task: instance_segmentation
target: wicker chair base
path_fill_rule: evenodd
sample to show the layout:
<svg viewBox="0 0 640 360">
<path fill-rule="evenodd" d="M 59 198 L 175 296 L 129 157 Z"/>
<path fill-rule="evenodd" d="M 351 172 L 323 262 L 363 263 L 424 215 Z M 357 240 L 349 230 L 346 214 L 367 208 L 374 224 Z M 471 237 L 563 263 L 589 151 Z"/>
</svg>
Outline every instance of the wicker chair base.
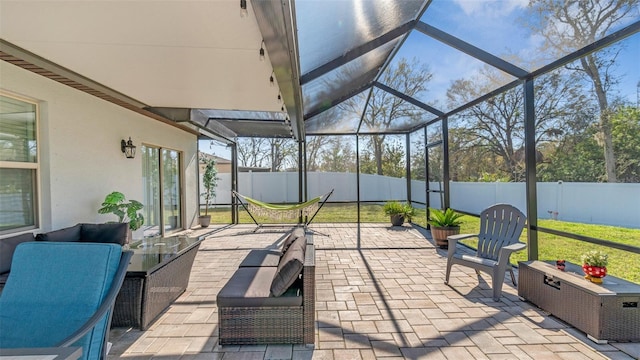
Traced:
<svg viewBox="0 0 640 360">
<path fill-rule="evenodd" d="M 131 326 L 136 327 L 140 327 L 142 297 L 143 293 L 144 278 L 125 278 L 122 286 L 116 300 L 112 317 L 112 327 L 127 327 Z"/>
<path fill-rule="evenodd" d="M 231 307 L 219 308 L 219 319 L 220 327 L 219 341 L 220 345 L 239 344 L 304 344 L 304 338 L 303 307 L 296 307 Z"/>
</svg>

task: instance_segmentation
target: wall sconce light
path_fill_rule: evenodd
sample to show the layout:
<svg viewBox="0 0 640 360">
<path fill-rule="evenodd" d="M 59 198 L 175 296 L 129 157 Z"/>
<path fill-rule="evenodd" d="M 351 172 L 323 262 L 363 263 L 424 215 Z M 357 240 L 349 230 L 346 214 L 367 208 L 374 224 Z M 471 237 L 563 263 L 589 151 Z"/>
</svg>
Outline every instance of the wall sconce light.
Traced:
<svg viewBox="0 0 640 360">
<path fill-rule="evenodd" d="M 277 97 L 278 103 L 278 104 L 282 104 L 282 97 L 280 93 L 279 93 Z"/>
<path fill-rule="evenodd" d="M 274 72 L 272 70 L 272 74 L 271 74 L 269 79 L 270 83 L 270 86 L 273 87 L 275 86 Z"/>
<path fill-rule="evenodd" d="M 264 61 L 265 59 L 265 53 L 264 44 L 264 40 L 262 40 L 261 43 L 259 53 L 259 57 L 260 61 Z"/>
<path fill-rule="evenodd" d="M 128 141 L 122 140 L 121 141 L 121 151 L 126 154 L 125 155 L 127 159 L 128 158 L 132 159 L 135 157 L 136 147 L 132 142 L 131 138 L 130 136 Z"/>
<path fill-rule="evenodd" d="M 248 13 L 247 6 L 247 1 L 245 0 L 240 0 L 240 9 L 241 7 L 240 16 L 243 17 L 247 17 Z"/>
</svg>

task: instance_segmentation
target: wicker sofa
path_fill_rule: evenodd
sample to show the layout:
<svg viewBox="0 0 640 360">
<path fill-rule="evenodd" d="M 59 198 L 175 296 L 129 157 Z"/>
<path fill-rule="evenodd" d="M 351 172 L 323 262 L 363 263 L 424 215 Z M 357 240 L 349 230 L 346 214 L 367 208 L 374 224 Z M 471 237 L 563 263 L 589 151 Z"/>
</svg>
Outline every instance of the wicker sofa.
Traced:
<svg viewBox="0 0 640 360">
<path fill-rule="evenodd" d="M 252 250 L 218 294 L 217 300 L 219 319 L 219 345 L 260 344 L 313 344 L 315 337 L 314 333 L 315 319 L 315 252 L 312 235 L 307 233 L 301 228 L 296 228 L 284 243 L 281 251 L 273 250 Z"/>
<path fill-rule="evenodd" d="M 30 232 L 0 239 L 0 289 L 3 288 L 10 273 L 11 263 L 15 249 L 21 243 L 31 241 L 76 242 L 87 242 L 116 243 L 122 245 L 129 243 L 130 233 L 128 223 L 107 223 L 99 224 L 79 223 L 74 226 L 49 232 L 42 233 L 35 235 Z"/>
</svg>

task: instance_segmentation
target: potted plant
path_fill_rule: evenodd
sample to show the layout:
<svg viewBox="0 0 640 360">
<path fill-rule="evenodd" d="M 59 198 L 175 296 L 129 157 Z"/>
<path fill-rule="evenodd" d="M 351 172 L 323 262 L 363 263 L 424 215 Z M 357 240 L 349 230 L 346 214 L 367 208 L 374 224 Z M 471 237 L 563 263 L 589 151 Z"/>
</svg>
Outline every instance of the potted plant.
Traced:
<svg viewBox="0 0 640 360">
<path fill-rule="evenodd" d="M 592 282 L 600 284 L 602 283 L 602 278 L 606 276 L 607 271 L 606 267 L 608 263 L 608 254 L 601 251 L 594 250 L 583 254 L 581 258 L 583 264 L 582 267 L 585 274 L 585 279 L 589 280 Z"/>
<path fill-rule="evenodd" d="M 141 227 L 144 223 L 144 215 L 138 211 L 143 209 L 144 205 L 138 201 L 134 200 L 127 201 L 124 195 L 120 192 L 114 191 L 107 195 L 101 205 L 102 206 L 98 211 L 99 214 L 107 214 L 112 213 L 116 215 L 120 223 L 128 223 L 130 231 L 135 231 Z M 128 240 L 131 240 L 131 234 L 128 234 Z"/>
<path fill-rule="evenodd" d="M 385 214 L 390 216 L 390 220 L 393 226 L 401 226 L 405 220 L 410 221 L 413 216 L 415 216 L 415 209 L 408 203 L 403 204 L 397 201 L 390 201 L 385 203 L 383 207 Z"/>
<path fill-rule="evenodd" d="M 205 190 L 202 194 L 205 198 L 205 210 L 204 215 L 199 215 L 199 224 L 203 227 L 207 227 L 210 225 L 211 217 L 208 213 L 209 208 L 212 200 L 216 195 L 215 190 L 217 186 L 217 179 L 218 181 L 216 163 L 214 157 L 203 157 L 202 160 L 205 165 L 202 180 L 203 186 Z"/>
<path fill-rule="evenodd" d="M 455 235 L 460 233 L 460 225 L 462 221 L 458 219 L 464 215 L 456 212 L 450 208 L 444 210 L 429 208 L 429 218 L 428 223 L 430 226 L 431 234 L 434 240 L 439 247 L 444 249 L 448 248 L 448 244 L 447 237 L 451 235 Z"/>
</svg>

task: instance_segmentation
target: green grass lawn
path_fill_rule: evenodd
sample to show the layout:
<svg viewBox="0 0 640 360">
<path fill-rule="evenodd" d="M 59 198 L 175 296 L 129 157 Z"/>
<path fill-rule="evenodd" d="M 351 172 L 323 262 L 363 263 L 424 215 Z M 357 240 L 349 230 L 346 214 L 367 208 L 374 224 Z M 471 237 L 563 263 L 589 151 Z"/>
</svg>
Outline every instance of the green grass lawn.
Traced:
<svg viewBox="0 0 640 360">
<path fill-rule="evenodd" d="M 608 274 L 638 283 L 640 283 L 640 255 L 628 252 L 545 233 L 539 232 L 538 238 L 539 260 L 548 260 L 553 261 L 561 259 L 580 265 L 580 256 L 584 253 L 591 250 L 600 250 L 609 254 L 609 263 L 607 267 Z M 631 229 L 600 225 L 573 223 L 554 220 L 538 220 L 538 226 L 587 236 L 640 247 L 640 229 Z M 471 216 L 463 216 L 464 223 L 461 227 L 461 233 L 476 233 L 479 229 L 479 219 Z M 527 261 L 527 249 L 511 255 L 511 262 L 515 264 L 519 261 Z M 464 243 L 475 248 L 477 241 L 465 239 Z M 525 230 L 519 240 L 526 243 L 527 235 Z"/>
<path fill-rule="evenodd" d="M 609 254 L 608 274 L 629 280 L 640 284 L 640 255 L 558 236 L 539 232 L 539 260 L 551 260 L 564 259 L 573 263 L 580 264 L 580 255 L 590 250 L 601 250 Z M 640 229 L 632 229 L 609 226 L 566 222 L 554 220 L 538 220 L 538 226 L 563 231 L 640 247 Z M 355 204 L 326 204 L 312 222 L 317 223 L 352 223 L 357 222 L 357 208 Z M 389 223 L 389 217 L 383 214 L 382 205 L 365 204 L 361 206 L 361 222 Z M 231 223 L 231 213 L 229 208 L 216 208 L 209 211 L 212 215 L 212 223 Z M 464 216 L 461 228 L 461 233 L 476 233 L 479 229 L 479 219 L 472 216 Z M 426 210 L 418 209 L 416 217 L 411 222 L 426 227 Z M 515 264 L 519 261 L 527 261 L 527 249 L 512 255 L 511 262 Z M 242 207 L 239 217 L 239 223 L 254 223 Z M 257 218 L 260 223 L 274 223 L 274 221 L 266 218 Z M 475 247 L 475 242 L 471 240 L 464 240 L 467 245 Z M 527 236 L 525 230 L 520 239 L 526 243 Z M 291 219 L 280 223 L 297 223 L 297 219 Z"/>
</svg>

